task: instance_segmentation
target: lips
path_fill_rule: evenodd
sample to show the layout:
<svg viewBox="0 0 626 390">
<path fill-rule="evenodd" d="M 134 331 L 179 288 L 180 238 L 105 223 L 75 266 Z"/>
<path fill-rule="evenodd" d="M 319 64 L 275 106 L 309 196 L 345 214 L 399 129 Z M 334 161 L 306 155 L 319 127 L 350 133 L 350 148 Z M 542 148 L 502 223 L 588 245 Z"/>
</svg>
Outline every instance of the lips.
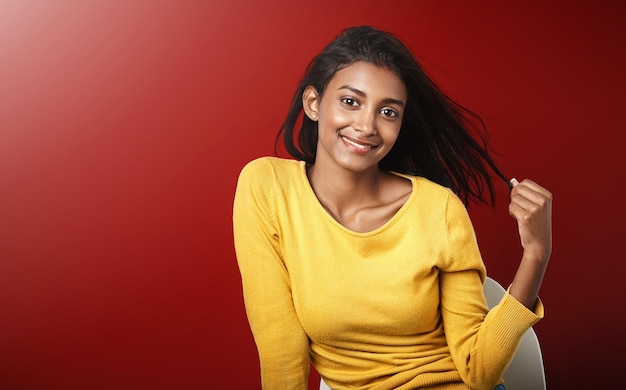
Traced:
<svg viewBox="0 0 626 390">
<path fill-rule="evenodd" d="M 342 141 L 347 145 L 350 147 L 354 148 L 361 151 L 368 151 L 373 149 L 379 146 L 380 145 L 373 144 L 371 143 L 358 140 L 344 136 L 341 136 Z"/>
</svg>

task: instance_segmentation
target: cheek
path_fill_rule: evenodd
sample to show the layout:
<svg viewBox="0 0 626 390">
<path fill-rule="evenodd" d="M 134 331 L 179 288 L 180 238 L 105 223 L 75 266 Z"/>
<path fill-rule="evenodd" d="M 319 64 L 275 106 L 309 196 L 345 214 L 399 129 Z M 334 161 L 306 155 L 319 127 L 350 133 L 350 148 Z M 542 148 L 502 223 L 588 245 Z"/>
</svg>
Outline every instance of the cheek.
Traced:
<svg viewBox="0 0 626 390">
<path fill-rule="evenodd" d="M 400 132 L 401 124 L 389 124 L 389 126 L 385 126 L 384 130 L 385 132 L 384 138 L 386 138 L 387 142 L 391 143 L 395 143 L 397 140 L 399 136 Z"/>
<path fill-rule="evenodd" d="M 347 115 L 343 113 L 338 112 L 333 114 L 333 115 L 329 117 L 329 123 L 331 123 L 337 130 L 348 126 L 353 122 L 350 115 Z"/>
<path fill-rule="evenodd" d="M 336 130 L 340 128 L 344 127 L 352 123 L 353 119 L 351 113 L 344 110 L 330 108 L 320 112 L 320 118 L 323 118 L 323 124 Z"/>
</svg>

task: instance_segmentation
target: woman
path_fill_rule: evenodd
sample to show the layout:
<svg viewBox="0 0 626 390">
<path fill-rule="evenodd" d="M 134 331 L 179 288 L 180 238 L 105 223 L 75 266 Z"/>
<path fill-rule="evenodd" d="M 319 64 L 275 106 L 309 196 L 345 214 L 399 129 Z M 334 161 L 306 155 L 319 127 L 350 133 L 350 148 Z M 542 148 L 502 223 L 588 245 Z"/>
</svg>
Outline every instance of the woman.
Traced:
<svg viewBox="0 0 626 390">
<path fill-rule="evenodd" d="M 394 35 L 366 26 L 347 28 L 308 65 L 279 136 L 294 159 L 263 157 L 250 162 L 240 174 L 233 210 L 235 247 L 243 283 L 246 310 L 260 357 L 262 384 L 265 389 L 306 389 L 310 361 L 332 389 L 503 389 L 501 377 L 526 330 L 543 317 L 543 307 L 537 296 L 551 252 L 551 193 L 531 180 L 511 181 L 510 215 L 517 220 L 523 253 L 514 281 L 500 303 L 489 312 L 482 292 L 486 273 L 465 206 L 471 201 L 495 203 L 490 170 L 506 180 L 489 155 L 485 142 L 472 136 L 483 125 L 477 117 L 445 96 L 427 77 L 409 50 Z M 302 124 L 298 132 L 295 127 L 302 114 Z"/>
</svg>

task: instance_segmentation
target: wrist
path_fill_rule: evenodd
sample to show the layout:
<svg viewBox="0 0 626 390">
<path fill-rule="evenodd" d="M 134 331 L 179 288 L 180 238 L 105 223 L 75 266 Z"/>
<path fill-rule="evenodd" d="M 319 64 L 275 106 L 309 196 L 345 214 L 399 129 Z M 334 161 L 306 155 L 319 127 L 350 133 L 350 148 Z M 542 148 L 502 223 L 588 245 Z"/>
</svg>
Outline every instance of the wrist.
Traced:
<svg viewBox="0 0 626 390">
<path fill-rule="evenodd" d="M 522 256 L 521 262 L 523 263 L 540 264 L 546 266 L 549 261 L 551 254 L 551 250 L 533 250 L 525 249 Z"/>
</svg>

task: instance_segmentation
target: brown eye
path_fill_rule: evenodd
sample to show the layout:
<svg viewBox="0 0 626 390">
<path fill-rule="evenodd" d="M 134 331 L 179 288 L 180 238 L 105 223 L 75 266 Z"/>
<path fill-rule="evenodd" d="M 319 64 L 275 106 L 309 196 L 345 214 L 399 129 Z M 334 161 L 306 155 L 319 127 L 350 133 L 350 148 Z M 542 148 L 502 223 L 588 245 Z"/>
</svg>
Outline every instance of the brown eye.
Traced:
<svg viewBox="0 0 626 390">
<path fill-rule="evenodd" d="M 398 116 L 398 113 L 394 110 L 387 108 L 385 108 L 380 111 L 384 116 L 386 116 L 392 118 L 394 118 Z"/>
<path fill-rule="evenodd" d="M 352 107 L 356 107 L 358 106 L 358 102 L 354 99 L 349 97 L 340 98 L 342 99 L 340 100 L 345 104 Z"/>
</svg>

